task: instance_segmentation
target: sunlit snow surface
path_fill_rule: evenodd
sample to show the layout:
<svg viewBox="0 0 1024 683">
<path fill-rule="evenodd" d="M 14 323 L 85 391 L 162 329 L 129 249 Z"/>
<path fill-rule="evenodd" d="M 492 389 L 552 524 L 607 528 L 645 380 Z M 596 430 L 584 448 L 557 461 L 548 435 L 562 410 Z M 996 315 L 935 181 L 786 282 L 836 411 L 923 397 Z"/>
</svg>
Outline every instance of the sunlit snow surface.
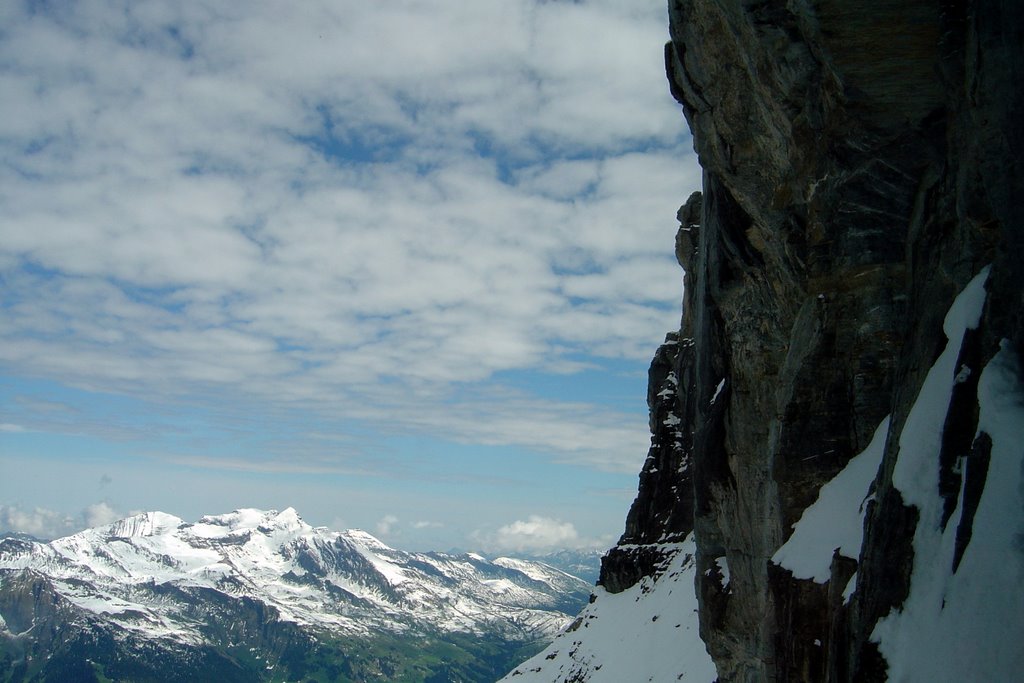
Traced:
<svg viewBox="0 0 1024 683">
<path fill-rule="evenodd" d="M 584 681 L 591 683 L 630 683 L 682 681 L 697 683 L 709 683 L 717 678 L 714 665 L 699 635 L 695 589 L 694 544 L 691 534 L 684 543 L 662 545 L 668 562 L 665 571 L 655 580 L 648 577 L 622 593 L 610 594 L 599 587 L 595 588 L 596 601 L 586 607 L 576 621 L 544 651 L 519 666 L 501 681 L 509 683 L 554 683 Z"/>
<path fill-rule="evenodd" d="M 245 509 L 223 515 L 207 516 L 192 524 L 160 512 L 145 513 L 48 543 L 23 543 L 0 546 L 0 570 L 30 569 L 49 578 L 58 592 L 80 608 L 105 616 L 127 630 L 193 644 L 203 639 L 188 606 L 154 589 L 164 583 L 185 589 L 213 589 L 235 598 L 250 597 L 274 608 L 282 620 L 330 629 L 332 633 L 366 634 L 382 630 L 397 632 L 423 628 L 467 632 L 502 632 L 506 637 L 528 641 L 555 635 L 572 618 L 559 610 L 575 596 L 585 596 L 590 587 L 584 581 L 541 563 L 501 559 L 491 562 L 479 556 L 399 552 L 360 530 L 335 532 L 309 526 L 290 508 L 282 512 Z"/>
<path fill-rule="evenodd" d="M 1024 502 L 1024 397 L 1019 359 L 1006 343 L 982 371 L 978 389 L 979 414 L 978 433 L 985 432 L 992 439 L 991 462 L 973 524 L 973 534 L 957 570 L 953 572 L 954 540 L 962 512 L 963 494 L 944 532 L 941 528 L 942 500 L 938 493 L 937 457 L 946 410 L 959 373 L 955 365 L 964 331 L 977 326 L 984 302 L 986 270 L 971 282 L 952 307 L 943 327 L 950 343 L 930 371 L 900 438 L 900 454 L 893 480 L 906 502 L 920 508 L 920 519 L 913 542 L 914 562 L 909 595 L 903 605 L 878 623 L 872 635 L 889 665 L 889 681 L 1014 681 L 1024 676 Z"/>
</svg>

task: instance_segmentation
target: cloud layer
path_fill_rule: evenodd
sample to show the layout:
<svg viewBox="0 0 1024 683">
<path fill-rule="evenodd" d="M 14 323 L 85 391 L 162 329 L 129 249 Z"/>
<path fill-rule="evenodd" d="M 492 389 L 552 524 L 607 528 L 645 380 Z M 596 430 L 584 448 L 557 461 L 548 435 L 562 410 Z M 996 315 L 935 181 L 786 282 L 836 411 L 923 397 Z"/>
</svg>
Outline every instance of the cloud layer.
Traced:
<svg viewBox="0 0 1024 683">
<path fill-rule="evenodd" d="M 0 151 L 0 261 L 5 287 L 0 359 L 7 374 L 46 378 L 72 387 L 201 409 L 230 423 L 234 404 L 268 425 L 297 409 L 336 421 L 484 444 L 521 446 L 590 466 L 633 472 L 646 446 L 643 417 L 502 382 L 503 374 L 526 371 L 559 378 L 623 359 L 643 362 L 678 317 L 680 273 L 672 260 L 673 209 L 699 182 L 680 116 L 668 98 L 660 65 L 665 13 L 660 3 L 452 2 L 309 2 L 298 11 L 288 3 L 71 2 L 51 5 L 7 3 L 0 11 Z M 88 417 L 26 410 L 9 429 L 78 432 L 89 429 Z M 136 414 L 123 427 L 130 432 L 141 421 L 162 422 Z"/>
<path fill-rule="evenodd" d="M 106 502 L 102 501 L 85 507 L 77 517 L 43 507 L 25 508 L 15 505 L 0 505 L 0 533 L 9 532 L 21 533 L 45 540 L 66 536 L 84 529 L 109 524 L 124 517 Z"/>
</svg>

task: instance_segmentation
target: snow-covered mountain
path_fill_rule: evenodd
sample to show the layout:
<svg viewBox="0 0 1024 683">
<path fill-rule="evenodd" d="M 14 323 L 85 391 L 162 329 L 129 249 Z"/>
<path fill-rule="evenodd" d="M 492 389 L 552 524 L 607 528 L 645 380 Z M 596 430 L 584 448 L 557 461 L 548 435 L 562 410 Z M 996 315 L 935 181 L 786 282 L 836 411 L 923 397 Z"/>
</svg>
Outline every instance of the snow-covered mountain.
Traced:
<svg viewBox="0 0 1024 683">
<path fill-rule="evenodd" d="M 246 509 L 189 522 L 162 512 L 148 512 L 47 543 L 8 538 L 0 542 L 0 670 L 40 672 L 53 681 L 86 665 L 109 678 L 147 677 L 160 661 L 159 680 L 175 680 L 167 666 L 183 671 L 199 660 L 221 680 L 292 679 L 318 671 L 329 680 L 361 680 L 368 677 L 401 678 L 419 667 L 419 680 L 437 672 L 445 680 L 492 680 L 558 633 L 588 599 L 591 588 L 585 581 L 542 563 L 506 558 L 490 560 L 476 554 L 411 553 L 393 549 L 361 530 L 335 531 L 309 526 L 290 508 L 281 512 Z"/>
<path fill-rule="evenodd" d="M 521 555 L 522 559 L 533 560 L 554 567 L 572 575 L 583 579 L 593 585 L 599 577 L 602 556 L 606 553 L 605 549 L 575 550 L 566 549 L 537 554 L 531 554 Z"/>
</svg>

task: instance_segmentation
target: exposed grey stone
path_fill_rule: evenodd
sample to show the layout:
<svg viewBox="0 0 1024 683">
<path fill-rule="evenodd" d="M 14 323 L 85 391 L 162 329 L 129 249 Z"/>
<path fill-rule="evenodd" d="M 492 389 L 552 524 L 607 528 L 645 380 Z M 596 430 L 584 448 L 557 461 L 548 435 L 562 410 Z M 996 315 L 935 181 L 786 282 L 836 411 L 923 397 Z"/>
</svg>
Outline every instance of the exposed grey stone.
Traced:
<svg viewBox="0 0 1024 683">
<path fill-rule="evenodd" d="M 977 373 L 1005 337 L 1024 352 L 1024 203 L 1014 199 L 1023 186 L 1024 128 L 1015 120 L 1024 109 L 1024 5 L 1007 0 L 967 0 L 945 3 L 916 0 L 669 0 L 671 40 L 665 54 L 671 90 L 683 107 L 704 172 L 704 188 L 680 209 L 675 254 L 686 272 L 684 315 L 679 341 L 660 348 L 651 369 L 652 446 L 620 546 L 606 557 L 601 583 L 619 591 L 658 567 L 656 543 L 696 534 L 701 633 L 724 681 L 885 680 L 886 664 L 869 637 L 877 620 L 902 603 L 908 593 L 918 513 L 891 484 L 900 435 L 928 369 L 943 348 L 942 320 L 954 297 L 985 264 L 993 263 L 983 323 L 963 345 L 961 364 L 974 370 L 974 380 L 958 384 L 946 421 L 946 438 L 934 465 L 947 501 L 963 488 L 976 508 L 988 465 L 985 438 L 977 439 Z M 824 585 L 799 580 L 770 561 L 818 490 L 867 445 L 878 423 L 891 413 L 890 437 L 867 512 L 861 557 L 834 556 L 830 581 Z M 958 559 L 971 539 L 972 514 L 964 514 L 956 531 Z M 723 593 L 715 559 L 729 560 L 729 593 Z M 856 570 L 856 590 L 848 603 L 841 593 Z M 668 414 L 680 426 L 670 435 L 664 430 Z"/>
</svg>

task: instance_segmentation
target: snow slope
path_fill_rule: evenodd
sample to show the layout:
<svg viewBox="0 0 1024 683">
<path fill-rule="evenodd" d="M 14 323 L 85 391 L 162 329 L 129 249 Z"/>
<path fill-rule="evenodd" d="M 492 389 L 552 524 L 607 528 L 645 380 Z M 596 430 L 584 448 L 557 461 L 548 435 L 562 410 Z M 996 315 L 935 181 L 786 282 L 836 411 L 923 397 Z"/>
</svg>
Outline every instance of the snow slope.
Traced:
<svg viewBox="0 0 1024 683">
<path fill-rule="evenodd" d="M 715 682 L 717 675 L 714 665 L 699 636 L 695 589 L 694 542 L 691 534 L 683 543 L 662 545 L 666 563 L 657 578 L 645 577 L 636 585 L 618 594 L 611 594 L 599 587 L 595 588 L 596 598 L 565 631 L 558 635 L 547 649 L 517 667 L 501 681 L 511 683 L 549 683 L 581 681 L 592 683 L 655 682 L 684 680 L 699 683 Z"/>
<path fill-rule="evenodd" d="M 956 537 L 965 509 L 965 491 L 970 472 L 963 478 L 957 506 L 943 530 L 941 523 L 943 502 L 938 492 L 938 473 L 935 466 L 946 413 L 955 383 L 962 381 L 963 369 L 955 366 L 964 332 L 978 326 L 984 302 L 986 270 L 971 282 L 952 307 L 943 327 L 950 342 L 928 375 L 900 438 L 900 457 L 892 479 L 907 503 L 918 507 L 921 516 L 913 539 L 914 561 L 909 594 L 902 607 L 878 622 L 872 636 L 889 664 L 889 681 L 901 682 L 1020 680 L 1024 667 L 1024 590 L 1024 509 L 1020 503 L 1024 486 L 1024 391 L 1020 361 L 1007 343 L 984 368 L 978 384 L 979 419 L 976 437 L 991 438 L 990 460 L 972 524 L 973 532 L 958 565 L 954 562 Z"/>
</svg>

